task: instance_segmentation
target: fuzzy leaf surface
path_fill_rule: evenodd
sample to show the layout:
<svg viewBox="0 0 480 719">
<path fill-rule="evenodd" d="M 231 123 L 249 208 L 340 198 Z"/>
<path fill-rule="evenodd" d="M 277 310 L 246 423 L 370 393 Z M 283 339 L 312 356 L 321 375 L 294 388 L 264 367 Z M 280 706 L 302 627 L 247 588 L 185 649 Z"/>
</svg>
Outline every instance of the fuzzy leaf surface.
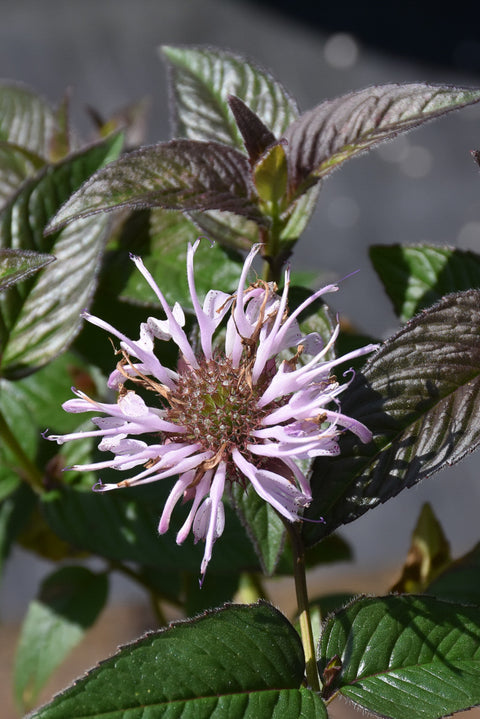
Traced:
<svg viewBox="0 0 480 719">
<path fill-rule="evenodd" d="M 51 575 L 42 583 L 39 597 L 30 603 L 22 628 L 15 661 L 14 678 L 14 686 L 17 705 L 23 711 L 30 709 L 35 703 L 39 693 L 53 672 L 70 652 L 82 639 L 86 631 L 95 621 L 104 606 L 107 596 L 108 584 L 106 575 L 95 574 L 85 567 L 72 566 L 62 568 Z"/>
<path fill-rule="evenodd" d="M 480 292 L 475 290 L 445 296 L 437 305 L 417 316 L 380 348 L 367 362 L 362 373 L 357 374 L 342 400 L 342 412 L 363 422 L 373 432 L 374 440 L 367 445 L 360 444 L 349 432 L 340 438 L 341 454 L 334 458 L 317 458 L 313 464 L 312 486 L 314 499 L 306 515 L 312 518 L 325 517 L 325 525 L 304 524 L 303 531 L 308 543 L 314 542 L 343 524 L 354 520 L 365 512 L 439 470 L 458 461 L 477 447 L 480 441 L 480 427 L 478 420 L 480 409 Z"/>
<path fill-rule="evenodd" d="M 195 140 L 217 141 L 244 151 L 243 141 L 228 104 L 229 95 L 237 95 L 278 139 L 298 116 L 296 105 L 281 85 L 269 74 L 244 58 L 220 49 L 165 46 L 161 50 L 167 61 L 169 75 L 170 95 L 173 101 L 173 131 L 175 135 Z"/>
<path fill-rule="evenodd" d="M 302 192 L 302 187 L 307 186 L 313 181 L 326 175 L 344 161 L 387 139 L 455 109 L 478 102 L 480 98 L 480 90 L 447 86 L 437 86 L 420 83 L 406 84 L 391 84 L 369 87 L 323 103 L 305 113 L 289 127 L 284 136 L 287 141 L 292 190 Z"/>
<path fill-rule="evenodd" d="M 433 598 L 412 595 L 359 599 L 329 618 L 325 624 L 319 647 L 319 661 L 321 673 L 335 656 L 340 657 L 341 669 L 325 691 L 329 696 L 338 692 L 368 710 L 393 719 L 437 719 L 480 703 L 480 615 L 477 608 L 458 605 Z"/>
<path fill-rule="evenodd" d="M 63 206 L 50 223 L 47 229 L 51 232 L 78 218 L 124 207 L 135 209 L 158 207 L 177 210 L 206 210 L 215 209 L 233 212 L 254 219 L 261 220 L 250 181 L 248 159 L 233 148 L 214 142 L 195 142 L 188 140 L 175 140 L 146 147 L 124 155 L 114 163 L 94 174 Z"/>
<path fill-rule="evenodd" d="M 26 250 L 23 251 L 7 248 L 0 249 L 0 292 L 33 274 L 51 262 L 55 260 L 54 256 Z"/>
<path fill-rule="evenodd" d="M 0 139 L 21 147 L 44 158 L 49 157 L 50 143 L 56 129 L 56 117 L 54 111 L 44 100 L 29 89 L 21 85 L 2 83 L 0 87 Z"/>
<path fill-rule="evenodd" d="M 80 324 L 79 312 L 88 306 L 95 286 L 99 256 L 102 250 L 107 226 L 106 218 L 88 218 L 74 223 L 58 235 L 45 237 L 43 233 L 46 223 L 66 198 L 94 171 L 117 155 L 120 150 L 119 137 L 112 138 L 84 150 L 51 167 L 47 167 L 22 186 L 22 190 L 5 208 L 0 216 L 0 247 L 34 251 L 54 254 L 57 260 L 20 286 L 16 285 L 0 295 L 0 323 L 1 371 L 4 376 L 15 377 L 34 371 L 65 349 L 78 331 Z"/>
<path fill-rule="evenodd" d="M 33 715 L 32 719 L 91 719 L 105 715 L 112 719 L 133 719 L 181 716 L 185 719 L 201 719 L 209 717 L 236 719 L 257 719 L 262 716 L 277 719 L 321 719 L 327 716 L 321 699 L 312 692 L 301 687 L 304 670 L 304 658 L 299 638 L 291 624 L 273 607 L 265 603 L 247 606 L 228 605 L 191 620 L 177 623 L 162 631 L 153 633 L 123 648 Z"/>
<path fill-rule="evenodd" d="M 407 321 L 422 309 L 436 302 L 443 296 L 449 293 L 480 287 L 480 255 L 470 251 L 465 251 L 453 248 L 427 245 L 410 246 L 398 245 L 375 245 L 370 248 L 370 257 L 373 265 L 383 284 L 398 317 L 403 321 Z"/>
</svg>

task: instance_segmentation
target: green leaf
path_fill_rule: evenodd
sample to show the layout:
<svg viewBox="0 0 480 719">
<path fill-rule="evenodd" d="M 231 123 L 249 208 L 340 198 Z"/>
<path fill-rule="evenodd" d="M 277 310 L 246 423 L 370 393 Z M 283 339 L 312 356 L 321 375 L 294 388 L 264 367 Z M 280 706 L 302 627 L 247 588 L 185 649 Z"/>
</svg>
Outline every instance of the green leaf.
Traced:
<svg viewBox="0 0 480 719">
<path fill-rule="evenodd" d="M 375 245 L 370 248 L 370 259 L 383 284 L 398 317 L 403 321 L 410 319 L 413 315 L 437 301 L 443 296 L 449 293 L 480 287 L 480 255 L 473 252 L 452 248 L 427 245 L 412 246 L 392 245 Z"/>
<path fill-rule="evenodd" d="M 4 141 L 0 141 L 0 209 L 6 204 L 13 194 L 17 192 L 24 181 L 29 177 L 35 174 L 45 163 L 44 159 L 19 146 Z"/>
<path fill-rule="evenodd" d="M 281 144 L 277 144 L 265 152 L 263 156 L 259 159 L 254 168 L 254 180 L 258 194 L 262 201 L 266 203 L 282 204 L 287 188 L 287 162 L 284 148 Z"/>
<path fill-rule="evenodd" d="M 424 503 L 414 530 L 408 555 L 400 578 L 390 590 L 396 593 L 422 593 L 438 573 L 451 563 L 450 547 L 442 528 L 429 503 Z"/>
<path fill-rule="evenodd" d="M 228 717 L 232 719 L 257 719 L 262 716 L 277 719 L 316 719 L 327 716 L 321 698 L 302 686 L 304 662 L 300 641 L 294 629 L 278 611 L 264 603 L 250 606 L 230 605 L 192 620 L 171 625 L 168 629 L 151 634 L 126 647 L 97 667 L 47 706 L 33 714 L 32 719 L 92 719 L 105 715 L 112 719 L 151 717 L 166 717 L 181 716 L 187 718 Z"/>
<path fill-rule="evenodd" d="M 159 518 L 168 494 L 173 485 L 167 481 L 136 489 L 120 490 L 102 496 L 93 492 L 66 486 L 42 496 L 42 506 L 46 520 L 55 533 L 74 547 L 117 561 L 130 561 L 169 571 L 184 570 L 198 574 L 204 550 L 203 542 L 195 545 L 190 537 L 180 548 L 175 542 L 175 536 L 185 520 L 189 505 L 179 507 L 173 515 L 170 529 L 167 534 L 159 536 L 157 530 Z M 213 573 L 232 573 L 258 569 L 258 562 L 243 529 L 234 513 L 226 506 L 226 526 L 221 538 L 216 543 L 206 582 Z M 106 480 L 108 471 L 103 471 L 101 480 Z"/>
<path fill-rule="evenodd" d="M 425 590 L 426 593 L 431 594 L 437 597 L 460 603 L 465 603 L 474 604 L 480 607 L 480 542 L 467 554 L 451 563 L 444 571 L 435 578 Z"/>
<path fill-rule="evenodd" d="M 192 223 L 179 212 L 156 209 L 151 211 L 148 228 L 148 245 L 139 248 L 138 242 L 129 243 L 128 250 L 138 252 L 171 306 L 177 301 L 185 308 L 192 307 L 187 281 L 186 266 L 187 246 L 189 242 L 193 243 L 198 238 L 198 232 Z M 241 271 L 240 264 L 229 257 L 222 248 L 217 245 L 211 247 L 209 241 L 203 240 L 195 253 L 195 281 L 197 292 L 202 300 L 210 289 L 219 288 L 232 293 L 237 286 Z M 108 262 L 108 281 L 110 286 L 116 279 L 129 274 L 120 291 L 120 297 L 124 300 L 152 304 L 158 308 L 158 301 L 150 288 L 128 257 L 126 251 L 116 253 L 113 262 Z M 122 245 L 126 247 L 126 242 L 122 239 Z"/>
<path fill-rule="evenodd" d="M 391 84 L 371 87 L 325 102 L 305 113 L 289 127 L 285 134 L 291 176 L 290 178 L 292 194 L 300 193 L 318 179 L 329 173 L 340 164 L 361 152 L 383 141 L 448 112 L 480 101 L 480 90 L 416 83 L 412 84 Z"/>
<path fill-rule="evenodd" d="M 177 210 L 204 210 L 215 209 L 233 212 L 258 221 L 262 221 L 251 184 L 248 161 L 245 156 L 232 148 L 218 143 L 195 142 L 187 140 L 173 140 L 166 143 L 160 143 L 123 155 L 120 159 L 96 173 L 67 201 L 49 224 L 48 231 L 53 232 L 75 219 L 102 212 L 124 207 L 135 209 L 158 207 Z"/>
<path fill-rule="evenodd" d="M 271 576 L 274 572 L 283 550 L 286 530 L 282 520 L 270 504 L 264 500 L 250 487 L 248 492 L 239 483 L 233 483 L 230 489 L 230 495 L 235 511 L 240 517 L 251 540 L 261 564 L 264 573 Z"/>
<path fill-rule="evenodd" d="M 11 143 L 26 149 L 44 158 L 49 157 L 50 142 L 56 129 L 56 118 L 53 109 L 40 97 L 24 86 L 4 83 L 0 85 L 0 138 Z"/>
<path fill-rule="evenodd" d="M 51 262 L 55 260 L 54 256 L 26 250 L 25 251 L 13 249 L 0 249 L 0 292 L 15 284 L 27 278 Z"/>
<path fill-rule="evenodd" d="M 48 577 L 42 584 L 38 598 L 30 603 L 26 617 L 23 623 L 15 660 L 14 677 L 14 686 L 17 705 L 20 711 L 31 709 L 35 704 L 39 693 L 53 672 L 83 637 L 86 631 L 96 620 L 106 601 L 108 589 L 106 574 L 95 574 L 86 568 L 78 566 L 62 568 Z"/>
<path fill-rule="evenodd" d="M 228 96 L 234 95 L 241 99 L 276 137 L 280 137 L 299 114 L 296 106 L 285 90 L 272 76 L 244 58 L 223 50 L 207 48 L 191 48 L 164 46 L 160 49 L 166 58 L 169 74 L 170 96 L 173 100 L 173 134 L 195 140 L 217 141 L 244 150 L 242 138 L 228 104 Z"/>
<path fill-rule="evenodd" d="M 230 249 L 248 251 L 254 243 L 259 242 L 260 234 L 260 229 L 257 223 L 242 216 L 234 214 L 230 212 L 212 210 L 203 212 L 190 212 L 186 213 L 198 229 L 210 240 Z"/>
<path fill-rule="evenodd" d="M 303 531 L 308 543 L 313 543 L 342 524 L 354 520 L 368 510 L 396 495 L 403 489 L 458 461 L 477 447 L 480 441 L 480 427 L 478 421 L 480 394 L 480 291 L 470 291 L 449 295 L 432 308 L 417 316 L 380 348 L 367 362 L 362 373 L 358 373 L 342 399 L 342 412 L 359 420 L 373 431 L 374 441 L 364 446 L 349 432 L 340 438 L 340 454 L 334 458 L 317 458 L 313 464 L 312 487 L 314 499 L 306 514 L 310 518 L 324 517 L 326 524 L 304 524 Z"/>
<path fill-rule="evenodd" d="M 477 608 L 456 605 L 429 597 L 407 596 L 391 596 L 380 598 L 365 598 L 357 600 L 327 620 L 319 646 L 319 666 L 322 673 L 335 656 L 340 670 L 333 675 L 324 693 L 328 696 L 339 692 L 364 708 L 393 719 L 438 719 L 480 703 L 480 615 Z"/>
<path fill-rule="evenodd" d="M 66 348 L 80 328 L 79 312 L 89 305 L 96 282 L 96 275 L 107 226 L 106 218 L 89 218 L 74 223 L 58 235 L 45 238 L 43 232 L 46 223 L 66 198 L 95 170 L 112 159 L 120 150 L 120 138 L 112 137 L 105 141 L 90 147 L 52 167 L 47 167 L 23 185 L 21 192 L 10 202 L 0 215 L 0 246 L 53 253 L 57 260 L 26 282 L 9 289 L 0 295 L 0 345 L 3 351 L 1 362 L 3 376 L 14 378 L 33 371 L 46 363 Z"/>
</svg>

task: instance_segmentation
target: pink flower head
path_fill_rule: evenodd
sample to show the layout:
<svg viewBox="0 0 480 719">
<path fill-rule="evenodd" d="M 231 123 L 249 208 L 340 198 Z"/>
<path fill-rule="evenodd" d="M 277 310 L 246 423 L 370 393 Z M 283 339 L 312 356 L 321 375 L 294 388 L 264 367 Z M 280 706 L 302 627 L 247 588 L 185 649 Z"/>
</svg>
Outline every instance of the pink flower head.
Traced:
<svg viewBox="0 0 480 719">
<path fill-rule="evenodd" d="M 371 440 L 371 433 L 363 424 L 339 412 L 338 396 L 349 384 L 340 385 L 331 372 L 336 365 L 374 350 L 373 344 L 330 361 L 325 359 L 337 336 L 338 327 L 326 346 L 317 333 L 302 335 L 297 319 L 301 312 L 321 295 L 339 289 L 332 284 L 314 293 L 289 316 L 288 312 L 289 270 L 285 272 L 284 292 L 278 295 L 274 284 L 259 281 L 247 286 L 247 276 L 260 245 L 253 246 L 245 261 L 236 293 L 231 295 L 211 289 L 201 304 L 194 284 L 194 259 L 199 240 L 187 250 L 187 274 L 189 290 L 199 330 L 199 348 L 195 351 L 184 330 L 185 316 L 178 303 L 172 309 L 139 257 L 131 257 L 156 295 L 166 317 L 161 320 L 151 317 L 141 325 L 139 340 L 133 341 L 104 321 L 85 312 L 85 318 L 119 339 L 122 357 L 107 384 L 119 394 L 114 404 L 100 403 L 75 390 L 76 398 L 63 403 L 67 412 L 93 412 L 102 414 L 91 419 L 97 429 L 47 438 L 59 444 L 82 437 L 99 437 L 99 449 L 111 453 L 105 461 L 72 468 L 86 471 L 107 468 L 137 472 L 116 484 L 98 484 L 100 492 L 178 477 L 163 508 L 158 529 L 161 534 L 167 532 L 174 507 L 180 499 L 192 501 L 188 517 L 177 535 L 177 544 L 183 543 L 192 528 L 195 541 L 205 540 L 205 550 L 201 568 L 202 579 L 211 558 L 213 545 L 224 529 L 223 497 L 226 484 L 238 482 L 247 490 L 248 485 L 288 521 L 297 522 L 312 498 L 308 479 L 298 465 L 298 460 L 339 453 L 338 437 L 345 429 L 355 433 L 363 443 Z M 176 372 L 162 365 L 154 350 L 155 341 L 172 341 L 178 346 L 180 358 Z M 215 332 L 227 316 L 223 351 L 213 343 Z M 135 391 L 136 384 L 154 392 L 148 405 Z M 280 357 L 290 350 L 288 360 Z M 151 442 L 152 433 L 158 441 Z"/>
</svg>

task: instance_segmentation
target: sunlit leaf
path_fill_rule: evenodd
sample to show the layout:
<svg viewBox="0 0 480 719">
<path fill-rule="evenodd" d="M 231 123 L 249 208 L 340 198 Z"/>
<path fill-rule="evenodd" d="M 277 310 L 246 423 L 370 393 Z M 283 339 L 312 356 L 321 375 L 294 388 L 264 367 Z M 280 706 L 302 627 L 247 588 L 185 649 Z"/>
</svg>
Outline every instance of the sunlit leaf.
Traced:
<svg viewBox="0 0 480 719">
<path fill-rule="evenodd" d="M 370 248 L 370 257 L 373 265 L 383 284 L 397 314 L 401 320 L 406 321 L 419 311 L 429 306 L 448 293 L 476 288 L 480 288 L 480 255 L 473 252 L 453 248 L 428 245 L 409 246 L 401 245 L 375 245 Z"/>
<path fill-rule="evenodd" d="M 342 412 L 363 422 L 374 433 L 374 441 L 364 446 L 349 432 L 340 438 L 341 454 L 335 458 L 318 458 L 314 461 L 312 482 L 314 499 L 306 515 L 312 518 L 324 517 L 326 524 L 304 524 L 304 534 L 313 542 L 342 524 L 351 521 L 415 483 L 456 462 L 477 447 L 480 441 L 480 426 L 478 422 L 480 395 L 480 291 L 472 290 L 448 296 L 432 308 L 417 316 L 395 335 L 366 363 L 363 374 L 357 374 L 342 400 Z"/>
<path fill-rule="evenodd" d="M 94 171 L 117 155 L 121 147 L 121 138 L 112 137 L 103 142 L 88 148 L 52 167 L 47 167 L 23 185 L 21 191 L 5 208 L 0 216 L 0 246 L 4 248 L 16 248 L 55 254 L 56 261 L 28 280 L 9 289 L 0 295 L 0 345 L 2 349 L 1 365 L 3 375 L 10 377 L 17 377 L 33 371 L 47 362 L 66 348 L 80 328 L 80 312 L 89 305 L 94 288 L 107 225 L 106 217 L 83 219 L 72 224 L 59 234 L 45 238 L 43 232 L 47 221 L 66 198 Z"/>
<path fill-rule="evenodd" d="M 135 209 L 158 207 L 180 210 L 202 210 L 217 209 L 243 215 L 250 219 L 262 220 L 250 181 L 248 161 L 245 156 L 232 148 L 218 143 L 194 142 L 187 140 L 174 140 L 169 142 L 150 146 L 124 155 L 114 163 L 96 173 L 67 201 L 49 224 L 49 232 L 57 230 L 72 220 L 98 213 L 124 207 Z"/>
<path fill-rule="evenodd" d="M 30 276 L 51 262 L 55 260 L 55 256 L 48 254 L 44 254 L 32 251 L 11 249 L 7 248 L 0 248 L 0 291 L 4 290 L 16 283 Z"/>
<path fill-rule="evenodd" d="M 326 719 L 326 711 L 320 698 L 313 692 L 302 687 L 304 667 L 303 653 L 297 633 L 282 615 L 270 605 L 262 603 L 251 606 L 228 606 L 188 621 L 174 624 L 164 631 L 152 633 L 123 649 L 97 667 L 45 707 L 34 713 L 31 719 L 92 719 L 105 715 L 112 719 L 140 719 L 148 714 L 152 717 L 228 717 L 232 719 L 301 719 Z"/>
<path fill-rule="evenodd" d="M 480 98 L 480 90 L 414 83 L 410 84 L 390 84 L 370 87 L 323 103 L 305 113 L 289 127 L 284 136 L 287 141 L 291 188 L 294 194 L 329 172 L 346 160 L 384 140 L 388 139 L 452 110 L 478 102 Z"/>
<path fill-rule="evenodd" d="M 278 138 L 298 115 L 296 105 L 283 88 L 272 76 L 244 58 L 220 49 L 165 46 L 160 49 L 167 60 L 170 84 L 170 95 L 173 100 L 173 114 L 174 134 L 194 140 L 214 140 L 244 150 L 242 138 L 228 105 L 228 95 L 236 95 L 257 115 L 268 129 Z"/>
<path fill-rule="evenodd" d="M 327 697 L 339 692 L 367 710 L 392 719 L 438 719 L 480 703 L 480 615 L 477 608 L 453 604 L 430 597 L 408 596 L 391 596 L 378 598 L 364 598 L 357 600 L 328 619 L 324 627 L 319 648 L 320 672 L 324 671 L 335 658 L 339 670 L 329 677 L 330 681 L 324 690 Z"/>
</svg>

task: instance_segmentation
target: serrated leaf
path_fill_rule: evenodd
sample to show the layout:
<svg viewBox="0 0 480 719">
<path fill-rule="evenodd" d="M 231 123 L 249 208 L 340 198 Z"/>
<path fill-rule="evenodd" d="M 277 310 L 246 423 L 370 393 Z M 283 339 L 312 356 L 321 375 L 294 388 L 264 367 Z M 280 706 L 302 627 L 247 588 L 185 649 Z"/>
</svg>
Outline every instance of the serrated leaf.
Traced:
<svg viewBox="0 0 480 719">
<path fill-rule="evenodd" d="M 25 251 L 7 248 L 0 248 L 0 292 L 32 275 L 51 262 L 55 260 L 54 255 L 40 253 L 26 250 Z"/>
<path fill-rule="evenodd" d="M 292 194 L 300 192 L 312 182 L 324 176 L 346 160 L 375 145 L 447 112 L 478 102 L 480 98 L 480 90 L 447 86 L 437 86 L 420 83 L 406 84 L 390 84 L 370 87 L 332 100 L 328 100 L 304 114 L 288 128 L 284 135 L 287 142 Z"/>
<path fill-rule="evenodd" d="M 158 207 L 177 210 L 204 210 L 215 209 L 233 212 L 261 222 L 262 217 L 257 205 L 250 179 L 248 161 L 246 157 L 232 148 L 218 143 L 195 142 L 187 140 L 174 140 L 143 148 L 125 155 L 108 167 L 97 172 L 66 202 L 49 224 L 48 231 L 53 232 L 75 219 L 124 207 L 135 209 Z"/>
<path fill-rule="evenodd" d="M 182 570 L 198 573 L 204 550 L 203 544 L 194 545 L 190 538 L 180 547 L 175 544 L 175 536 L 187 517 L 188 505 L 177 509 L 172 518 L 171 527 L 166 535 L 159 535 L 157 530 L 159 518 L 171 486 L 167 481 L 148 488 L 123 490 L 103 496 L 90 492 L 65 486 L 58 490 L 42 496 L 42 507 L 46 520 L 55 533 L 75 548 L 88 551 L 107 558 L 119 561 L 130 561 L 168 571 Z M 213 573 L 232 573 L 258 569 L 258 563 L 249 541 L 234 512 L 226 507 L 226 526 L 221 538 L 217 541 L 206 579 Z M 102 474 L 102 481 L 108 476 L 105 470 Z"/>
<path fill-rule="evenodd" d="M 368 360 L 362 374 L 358 373 L 342 399 L 342 412 L 363 422 L 374 433 L 374 441 L 367 445 L 362 445 L 349 433 L 340 438 L 340 455 L 335 458 L 316 459 L 313 465 L 312 484 L 314 499 L 306 514 L 312 518 L 324 517 L 326 524 L 305 524 L 303 530 L 308 543 L 316 541 L 342 524 L 352 521 L 370 509 L 394 496 L 403 489 L 458 461 L 477 447 L 480 441 L 480 427 L 478 421 L 480 394 L 480 291 L 471 290 L 448 296 L 432 308 L 417 316 L 385 343 L 379 351 Z"/>
<path fill-rule="evenodd" d="M 411 543 L 405 564 L 400 578 L 393 586 L 390 591 L 397 593 L 419 593 L 424 591 L 428 584 L 451 562 L 450 547 L 442 528 L 429 503 L 424 503 L 412 535 Z"/>
<path fill-rule="evenodd" d="M 406 321 L 419 311 L 429 306 L 448 293 L 480 287 L 480 255 L 470 251 L 465 251 L 453 248 L 427 245 L 410 246 L 398 245 L 373 245 L 369 251 L 371 261 L 385 288 L 397 315 L 402 321 Z"/>
<path fill-rule="evenodd" d="M 480 607 L 480 542 L 469 552 L 452 563 L 437 577 L 432 581 L 425 591 L 427 594 L 431 594 L 437 597 L 460 603 L 465 603 L 474 604 Z"/>
<path fill-rule="evenodd" d="M 0 345 L 2 349 L 1 365 L 4 376 L 15 377 L 34 371 L 65 349 L 80 328 L 80 311 L 88 306 L 95 286 L 99 256 L 102 249 L 107 225 L 106 217 L 83 219 L 74 223 L 58 235 L 44 238 L 43 231 L 46 223 L 63 201 L 96 169 L 116 156 L 120 150 L 121 138 L 113 137 L 69 157 L 64 161 L 52 167 L 47 167 L 23 185 L 21 192 L 6 206 L 0 217 L 0 246 L 54 253 L 57 261 L 48 266 L 27 282 L 15 286 L 0 295 Z"/>
<path fill-rule="evenodd" d="M 103 608 L 107 597 L 108 585 L 106 574 L 95 574 L 85 567 L 76 566 L 62 568 L 48 577 L 42 584 L 38 598 L 30 603 L 27 614 L 23 623 L 15 660 L 14 677 L 14 685 L 17 707 L 23 712 L 33 707 L 39 693 L 51 675 L 75 646 L 80 642 L 86 631 L 94 622 Z"/>
<path fill-rule="evenodd" d="M 169 72 L 170 95 L 173 100 L 173 114 L 174 134 L 194 140 L 218 141 L 243 150 L 243 140 L 228 106 L 228 95 L 238 96 L 261 120 L 275 137 L 280 137 L 298 115 L 296 105 L 283 88 L 272 76 L 244 58 L 223 50 L 208 48 L 190 48 L 165 46 L 160 49 L 166 58 Z"/>
<path fill-rule="evenodd" d="M 0 138 L 11 143 L 26 149 L 44 158 L 48 158 L 50 142 L 56 127 L 56 118 L 53 109 L 40 97 L 24 85 L 0 84 Z"/>
<path fill-rule="evenodd" d="M 338 691 L 366 709 L 394 719 L 437 719 L 480 703 L 480 615 L 477 608 L 456 605 L 429 597 L 409 596 L 365 598 L 354 601 L 349 607 L 338 612 L 326 622 L 319 647 L 319 666 L 322 673 L 333 658 L 337 656 L 340 668 L 327 689 L 329 696 Z"/>
<path fill-rule="evenodd" d="M 180 714 L 184 717 L 228 717 L 232 719 L 257 719 L 262 716 L 277 719 L 311 719 L 326 718 L 326 712 L 319 697 L 309 690 L 301 687 L 304 667 L 303 653 L 296 631 L 279 612 L 269 605 L 262 603 L 252 606 L 229 605 L 189 621 L 176 624 L 161 632 L 153 633 L 126 647 L 96 668 L 44 708 L 34 713 L 31 719 L 86 719 L 106 715 L 111 719 L 122 719 L 128 713 L 130 719 L 139 719 L 143 716 L 167 717 Z"/>
</svg>

